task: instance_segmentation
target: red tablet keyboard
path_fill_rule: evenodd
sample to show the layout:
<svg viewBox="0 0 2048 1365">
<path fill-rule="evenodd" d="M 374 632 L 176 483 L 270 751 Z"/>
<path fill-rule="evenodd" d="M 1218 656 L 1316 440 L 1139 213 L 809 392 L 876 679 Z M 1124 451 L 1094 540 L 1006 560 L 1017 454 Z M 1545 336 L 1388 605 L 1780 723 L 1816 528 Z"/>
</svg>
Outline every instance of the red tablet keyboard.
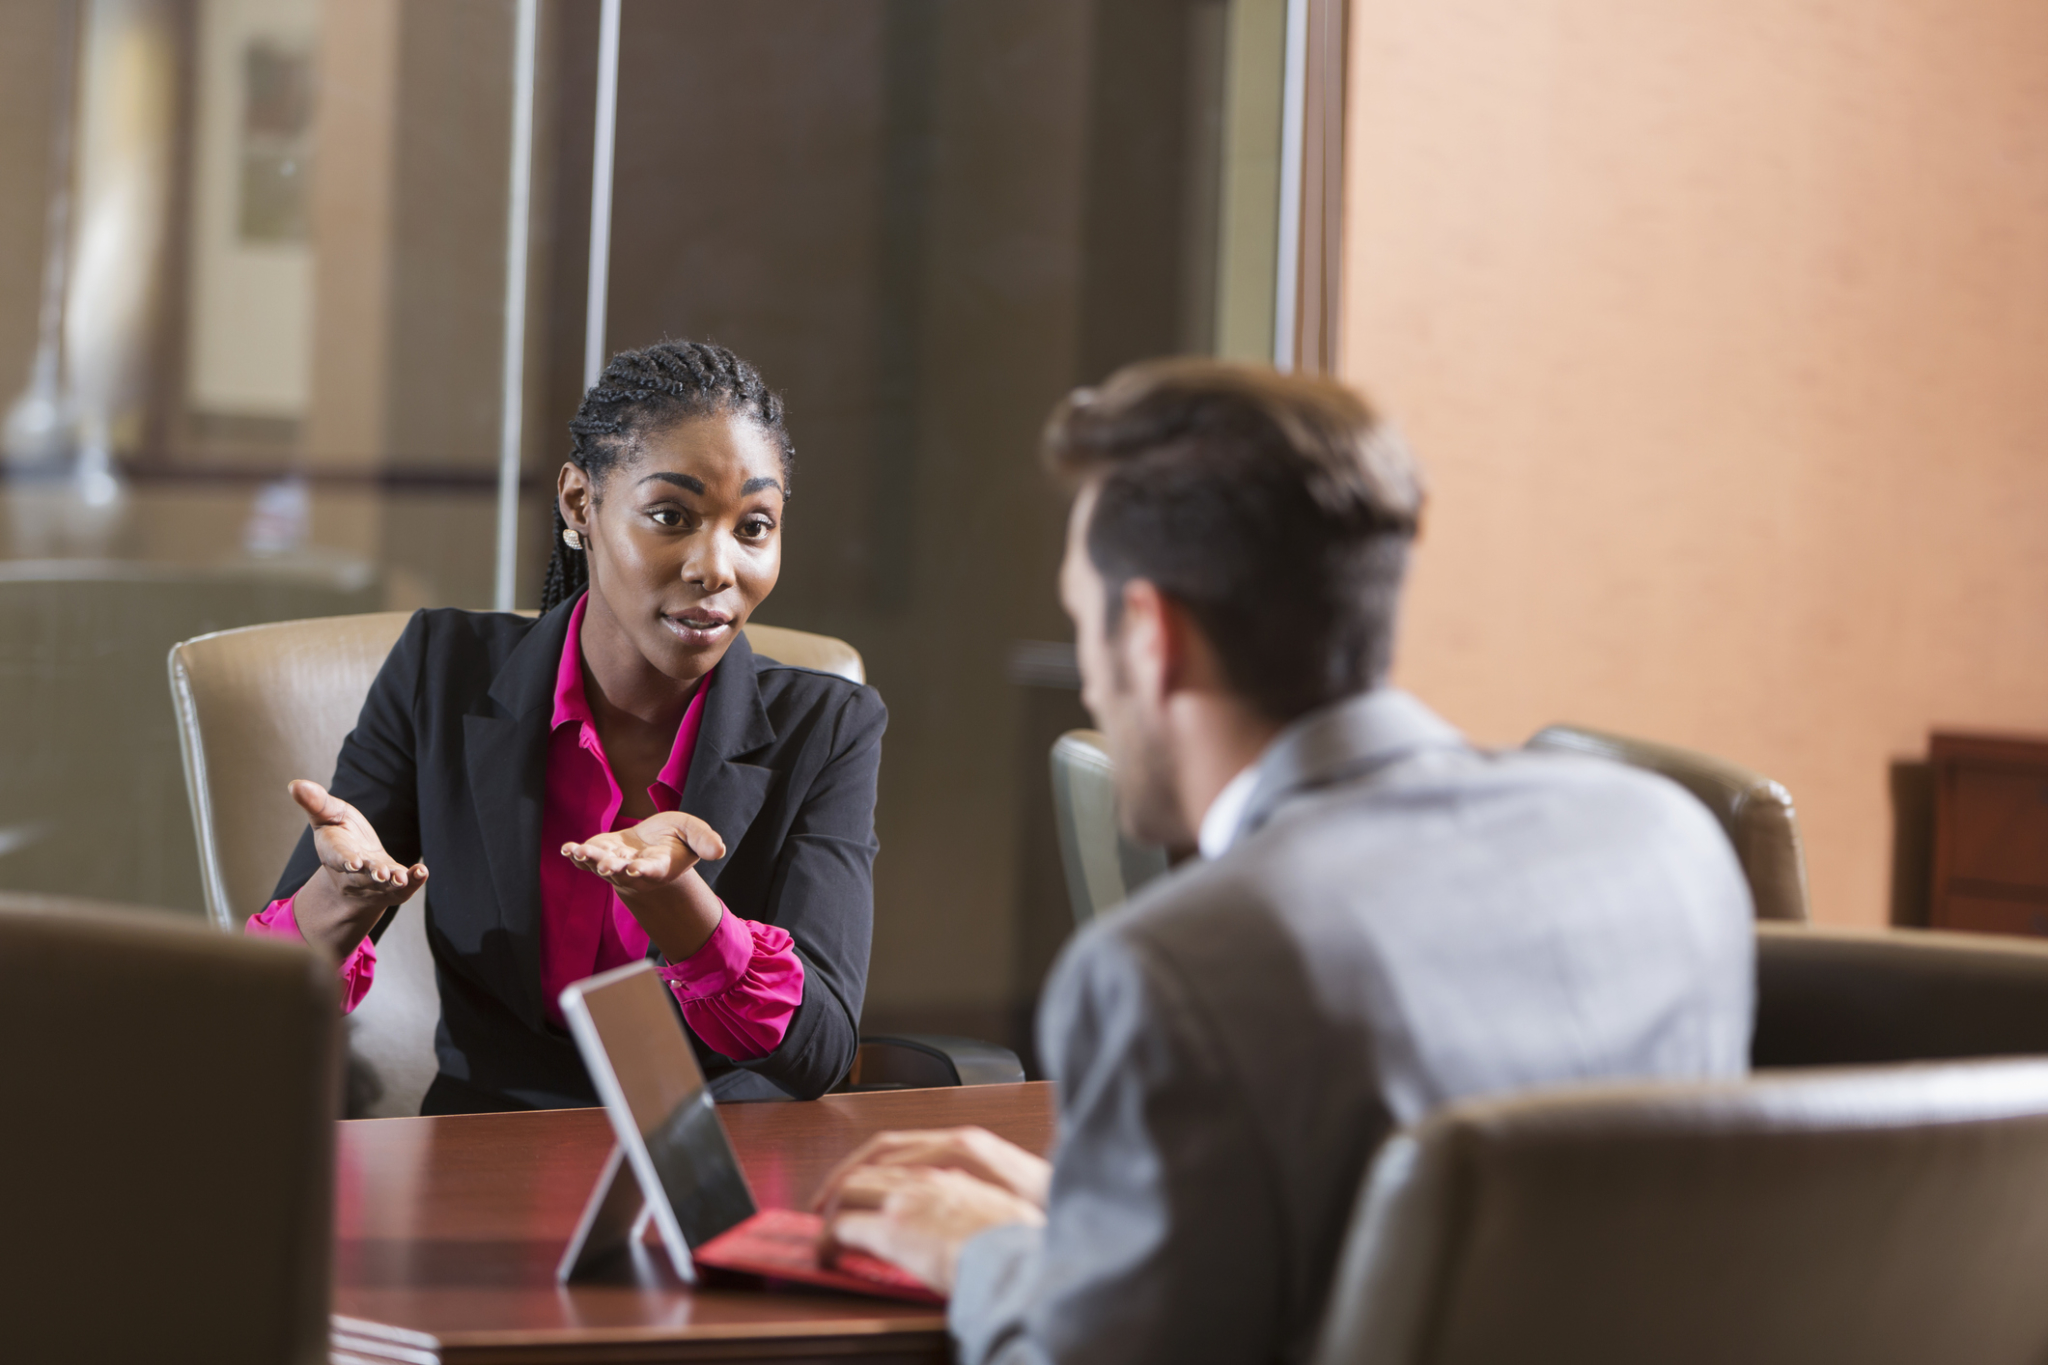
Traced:
<svg viewBox="0 0 2048 1365">
<path fill-rule="evenodd" d="M 866 1253 L 848 1249 L 840 1251 L 831 1267 L 821 1265 L 818 1252 L 824 1221 L 817 1215 L 786 1209 L 763 1210 L 692 1251 L 693 1261 L 702 1265 L 852 1292 L 930 1304 L 944 1304 L 946 1298 L 898 1266 Z"/>
</svg>

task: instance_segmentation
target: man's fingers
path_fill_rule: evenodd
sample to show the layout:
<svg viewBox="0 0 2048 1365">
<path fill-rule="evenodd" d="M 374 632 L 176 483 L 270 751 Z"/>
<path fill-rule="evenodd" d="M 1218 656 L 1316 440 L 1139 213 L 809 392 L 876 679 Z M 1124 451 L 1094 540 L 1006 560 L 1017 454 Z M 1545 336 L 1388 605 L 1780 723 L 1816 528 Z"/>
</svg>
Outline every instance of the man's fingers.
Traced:
<svg viewBox="0 0 2048 1365">
<path fill-rule="evenodd" d="M 875 1161 L 879 1154 L 902 1145 L 907 1140 L 914 1140 L 924 1135 L 916 1132 L 886 1131 L 869 1138 L 836 1165 L 826 1176 L 812 1202 L 813 1211 L 822 1210 L 833 1197 L 839 1184 L 854 1170 Z"/>
<path fill-rule="evenodd" d="M 980 1128 L 971 1126 L 949 1129 L 887 1132 L 874 1136 L 832 1170 L 813 1202 L 813 1209 L 823 1209 L 839 1184 L 858 1169 L 914 1167 L 955 1170 L 1036 1203 L 1043 1203 L 1045 1178 L 1042 1160 Z"/>
<path fill-rule="evenodd" d="M 846 1212 L 830 1220 L 826 1225 L 820 1249 L 820 1262 L 829 1265 L 840 1248 L 851 1248 L 886 1257 L 890 1242 L 888 1217 L 881 1212 Z"/>
<path fill-rule="evenodd" d="M 848 1209 L 872 1209 L 882 1207 L 892 1193 L 930 1175 L 928 1168 L 905 1166 L 870 1166 L 861 1167 L 847 1174 L 834 1191 L 829 1208 L 832 1212 Z"/>
</svg>

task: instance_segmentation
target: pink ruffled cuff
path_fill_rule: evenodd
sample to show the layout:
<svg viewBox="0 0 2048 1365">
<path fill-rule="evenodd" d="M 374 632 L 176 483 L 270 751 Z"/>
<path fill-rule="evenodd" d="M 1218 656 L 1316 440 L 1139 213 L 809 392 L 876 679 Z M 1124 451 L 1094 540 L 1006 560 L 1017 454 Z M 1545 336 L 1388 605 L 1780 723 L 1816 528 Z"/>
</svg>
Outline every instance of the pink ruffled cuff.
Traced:
<svg viewBox="0 0 2048 1365">
<path fill-rule="evenodd" d="M 657 969 L 671 988 L 691 1029 L 713 1050 L 737 1061 L 769 1055 L 782 1041 L 790 1020 L 803 999 L 804 971 L 789 934 L 775 926 L 746 920 L 727 911 L 707 942 L 686 960 Z"/>
<path fill-rule="evenodd" d="M 342 989 L 342 1013 L 347 1014 L 353 1011 L 367 994 L 374 979 L 376 960 L 375 944 L 366 936 L 341 964 L 338 972 Z M 245 923 L 245 933 L 254 936 L 282 937 L 304 941 L 304 937 L 296 921 L 293 897 L 273 902 Z"/>
</svg>

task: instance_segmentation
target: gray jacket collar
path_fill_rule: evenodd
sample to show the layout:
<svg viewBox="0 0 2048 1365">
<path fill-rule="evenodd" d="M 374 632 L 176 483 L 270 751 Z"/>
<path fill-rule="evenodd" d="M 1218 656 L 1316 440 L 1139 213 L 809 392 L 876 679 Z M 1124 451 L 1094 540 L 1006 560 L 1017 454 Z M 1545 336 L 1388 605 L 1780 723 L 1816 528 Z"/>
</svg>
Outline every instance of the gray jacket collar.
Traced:
<svg viewBox="0 0 2048 1365">
<path fill-rule="evenodd" d="M 1274 738 L 1258 761 L 1254 788 L 1231 841 L 1233 845 L 1261 827 L 1285 801 L 1305 792 L 1360 778 L 1425 748 L 1466 748 L 1464 736 L 1413 696 L 1397 689 L 1382 687 L 1331 704 L 1295 720 Z"/>
</svg>

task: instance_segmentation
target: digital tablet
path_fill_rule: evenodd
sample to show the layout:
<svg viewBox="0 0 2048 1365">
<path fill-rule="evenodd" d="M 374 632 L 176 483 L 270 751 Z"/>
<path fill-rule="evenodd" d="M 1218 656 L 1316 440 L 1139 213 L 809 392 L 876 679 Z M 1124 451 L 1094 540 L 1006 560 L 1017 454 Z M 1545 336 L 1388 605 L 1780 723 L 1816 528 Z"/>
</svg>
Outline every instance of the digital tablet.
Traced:
<svg viewBox="0 0 2048 1365">
<path fill-rule="evenodd" d="M 650 962 L 641 961 L 572 984 L 560 995 L 561 1008 L 610 1119 L 618 1143 L 557 1272 L 562 1281 L 629 1244 L 644 1208 L 658 1229 L 677 1274 L 688 1283 L 697 1280 L 690 1250 L 745 1221 L 757 1208 L 717 1114 L 713 1100 L 667 989 Z"/>
<path fill-rule="evenodd" d="M 562 1011 L 607 1111 L 617 1142 L 558 1267 L 559 1282 L 581 1278 L 630 1245 L 648 1218 L 653 1221 L 679 1278 L 695 1284 L 699 1263 L 763 1277 L 927 1303 L 945 1300 L 899 1267 L 860 1252 L 845 1252 L 829 1267 L 816 1254 L 823 1223 L 815 1215 L 791 1210 L 758 1211 L 667 987 L 644 960 L 572 984 L 560 996 Z"/>
</svg>

